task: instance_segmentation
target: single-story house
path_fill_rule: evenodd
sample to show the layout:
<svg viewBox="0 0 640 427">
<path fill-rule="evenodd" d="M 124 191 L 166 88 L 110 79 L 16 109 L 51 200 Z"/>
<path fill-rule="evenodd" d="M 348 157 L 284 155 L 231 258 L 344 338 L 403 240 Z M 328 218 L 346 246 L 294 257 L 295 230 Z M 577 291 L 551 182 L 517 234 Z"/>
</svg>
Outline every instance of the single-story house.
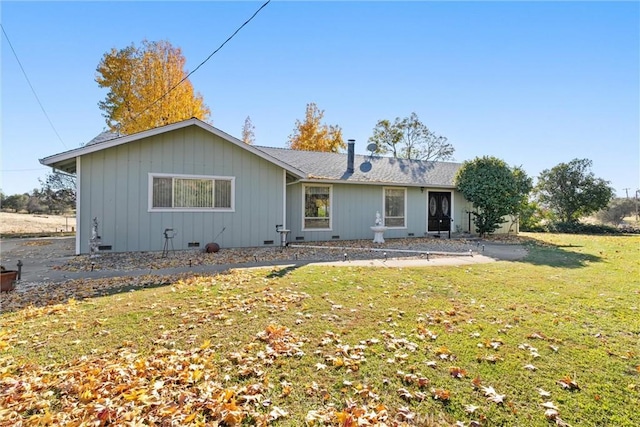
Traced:
<svg viewBox="0 0 640 427">
<path fill-rule="evenodd" d="M 216 241 L 222 248 L 251 247 L 281 244 L 281 230 L 288 230 L 287 240 L 293 243 L 334 240 L 371 239 L 377 211 L 386 227 L 384 238 L 416 237 L 459 231 L 474 231 L 468 212 L 472 207 L 455 188 L 453 182 L 460 163 L 411 161 L 371 155 L 355 155 L 353 142 L 349 143 L 347 153 L 309 152 L 249 145 L 198 119 L 184 121 L 126 136 L 102 134 L 82 147 L 41 159 L 41 163 L 63 172 L 77 175 L 77 214 L 76 254 L 89 253 L 96 233 L 100 236 L 101 249 L 116 251 L 162 251 L 169 236 L 174 249 L 204 248 L 207 243 Z"/>
</svg>

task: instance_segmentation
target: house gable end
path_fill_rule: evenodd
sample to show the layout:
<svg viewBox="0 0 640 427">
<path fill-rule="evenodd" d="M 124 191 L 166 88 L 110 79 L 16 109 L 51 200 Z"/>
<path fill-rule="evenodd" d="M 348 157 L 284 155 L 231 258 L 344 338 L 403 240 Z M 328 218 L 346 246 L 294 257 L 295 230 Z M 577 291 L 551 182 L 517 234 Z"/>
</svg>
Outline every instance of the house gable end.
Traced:
<svg viewBox="0 0 640 427">
<path fill-rule="evenodd" d="M 165 134 L 191 126 L 195 126 L 221 138 L 229 143 L 248 151 L 268 161 L 281 167 L 298 178 L 304 178 L 305 174 L 300 170 L 267 153 L 241 141 L 234 137 L 198 119 L 193 118 L 184 121 L 161 127 L 148 130 L 131 135 L 111 138 L 101 137 L 97 143 L 94 137 L 94 143 L 88 144 L 80 148 L 68 151 L 40 159 L 41 164 L 70 173 L 76 173 L 75 158 L 85 155 L 159 135 Z"/>
</svg>

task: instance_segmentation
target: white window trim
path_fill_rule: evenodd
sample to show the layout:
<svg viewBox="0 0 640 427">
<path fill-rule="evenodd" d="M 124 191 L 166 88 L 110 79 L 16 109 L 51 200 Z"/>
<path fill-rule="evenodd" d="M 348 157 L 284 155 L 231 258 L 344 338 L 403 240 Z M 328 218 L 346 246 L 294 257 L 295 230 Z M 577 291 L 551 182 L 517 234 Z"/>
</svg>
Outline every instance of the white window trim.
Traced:
<svg viewBox="0 0 640 427">
<path fill-rule="evenodd" d="M 383 219 L 383 223 L 386 227 L 386 189 L 400 190 L 404 190 L 404 226 L 396 227 L 387 226 L 388 229 L 408 229 L 407 222 L 407 187 L 383 187 L 382 194 L 382 200 L 383 214 L 382 212 Z"/>
<path fill-rule="evenodd" d="M 235 212 L 235 177 L 227 176 L 201 175 L 178 174 L 156 173 L 148 173 L 148 212 Z M 199 179 L 220 180 L 231 181 L 231 208 L 204 208 L 200 207 L 194 208 L 170 208 L 166 207 L 156 208 L 153 207 L 153 178 L 167 178 L 190 179 Z"/>
<path fill-rule="evenodd" d="M 302 197 L 301 206 L 302 218 L 301 231 L 333 231 L 333 185 L 329 184 L 313 184 L 302 184 Z M 306 207 L 305 203 L 306 189 L 308 187 L 324 187 L 329 188 L 329 228 L 305 228 L 306 212 Z"/>
</svg>

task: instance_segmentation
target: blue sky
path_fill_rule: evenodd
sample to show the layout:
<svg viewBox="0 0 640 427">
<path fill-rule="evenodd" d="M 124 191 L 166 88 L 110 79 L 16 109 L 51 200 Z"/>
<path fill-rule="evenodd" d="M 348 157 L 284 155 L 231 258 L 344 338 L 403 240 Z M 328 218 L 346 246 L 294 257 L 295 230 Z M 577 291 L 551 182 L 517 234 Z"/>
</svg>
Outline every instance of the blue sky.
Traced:
<svg viewBox="0 0 640 427">
<path fill-rule="evenodd" d="M 345 138 L 356 138 L 356 151 L 363 154 L 377 120 L 418 114 L 422 122 L 454 144 L 456 161 L 471 160 L 477 156 L 493 155 L 514 166 L 520 165 L 534 178 L 543 170 L 576 158 L 590 158 L 596 175 L 610 181 L 620 196 L 640 188 L 640 2 L 288 2 L 274 1 L 190 78 L 211 109 L 214 127 L 239 137 L 245 117 L 251 116 L 259 145 L 284 147 L 297 119 L 302 119 L 307 102 L 314 102 L 325 111 L 325 123 L 341 125 Z M 249 2 L 1 2 L 1 22 L 39 98 L 63 142 L 58 139 L 30 89 L 7 42 L 2 34 L 1 96 L 2 139 L 0 188 L 7 194 L 31 191 L 48 171 L 37 160 L 86 143 L 106 127 L 97 104 L 107 93 L 94 82 L 96 66 L 106 51 L 147 40 L 166 40 L 183 49 L 189 71 L 196 67 L 263 3 Z"/>
</svg>

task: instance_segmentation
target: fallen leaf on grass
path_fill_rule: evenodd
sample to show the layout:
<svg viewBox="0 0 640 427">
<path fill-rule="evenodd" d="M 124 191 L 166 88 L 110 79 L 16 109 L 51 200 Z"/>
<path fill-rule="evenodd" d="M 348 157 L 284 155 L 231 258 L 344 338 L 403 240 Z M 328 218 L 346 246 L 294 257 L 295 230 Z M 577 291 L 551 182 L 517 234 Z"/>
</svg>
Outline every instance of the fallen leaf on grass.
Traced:
<svg viewBox="0 0 640 427">
<path fill-rule="evenodd" d="M 427 394 L 426 394 L 422 392 L 418 391 L 414 393 L 414 396 L 416 400 L 421 401 L 425 400 L 427 398 Z"/>
<path fill-rule="evenodd" d="M 482 382 L 480 377 L 476 377 L 472 380 L 472 384 L 476 389 L 480 387 Z"/>
<path fill-rule="evenodd" d="M 488 354 L 490 355 L 480 356 L 477 357 L 477 361 L 480 362 L 485 361 L 491 363 L 496 363 L 500 361 L 503 361 L 504 359 L 496 354 Z"/>
<path fill-rule="evenodd" d="M 454 367 L 449 367 L 449 371 L 450 375 L 454 378 L 458 378 L 458 379 L 462 378 L 467 374 L 466 370 L 456 366 L 452 366 Z"/>
<path fill-rule="evenodd" d="M 397 411 L 396 418 L 401 422 L 411 422 L 415 419 L 416 415 L 415 413 L 411 411 L 408 407 L 400 407 Z"/>
<path fill-rule="evenodd" d="M 288 412 L 276 406 L 272 410 L 269 414 L 269 419 L 272 421 L 276 420 L 280 418 L 286 417 L 288 416 Z"/>
<path fill-rule="evenodd" d="M 450 359 L 448 360 L 453 360 L 456 358 L 446 346 L 441 346 L 435 350 L 435 354 L 441 359 L 445 360 Z"/>
<path fill-rule="evenodd" d="M 526 336 L 528 337 L 526 338 L 533 339 L 537 339 L 544 340 L 548 338 L 543 334 L 535 332 Z"/>
<path fill-rule="evenodd" d="M 539 393 L 541 397 L 550 397 L 551 395 L 551 393 L 541 388 L 539 388 L 537 389 L 538 395 Z"/>
<path fill-rule="evenodd" d="M 570 425 L 560 418 L 559 413 L 556 409 L 550 408 L 545 410 L 545 417 L 549 420 L 555 422 L 557 426 L 564 427 L 570 427 Z"/>
<path fill-rule="evenodd" d="M 403 399 L 408 401 L 412 399 L 413 397 L 413 396 L 408 390 L 404 388 L 401 388 L 397 390 L 398 395 Z"/>
<path fill-rule="evenodd" d="M 432 340 L 436 340 L 438 336 L 437 334 L 432 331 L 428 329 L 422 324 L 420 322 L 417 327 L 418 335 L 423 339 L 428 338 Z"/>
<path fill-rule="evenodd" d="M 484 394 L 488 401 L 491 401 L 495 403 L 500 404 L 504 403 L 504 399 L 507 395 L 502 395 L 496 392 L 496 390 L 492 387 L 486 387 L 482 386 L 482 390 Z"/>
<path fill-rule="evenodd" d="M 423 388 L 427 386 L 430 382 L 431 381 L 427 378 L 425 377 L 422 377 L 418 378 L 418 384 L 419 388 Z"/>
<path fill-rule="evenodd" d="M 444 402 L 448 402 L 450 398 L 450 391 L 445 389 L 438 389 L 432 388 L 431 391 L 433 399 L 442 401 Z"/>
<path fill-rule="evenodd" d="M 480 407 L 470 404 L 469 405 L 465 405 L 465 412 L 469 413 L 470 414 L 474 413 Z"/>
<path fill-rule="evenodd" d="M 491 348 L 496 350 L 503 345 L 503 341 L 500 339 L 493 339 L 489 340 L 486 340 L 482 343 L 478 345 L 487 348 Z"/>
<path fill-rule="evenodd" d="M 557 382 L 562 388 L 570 391 L 579 390 L 580 390 L 580 388 L 576 381 L 572 379 L 568 374 Z"/>
</svg>

